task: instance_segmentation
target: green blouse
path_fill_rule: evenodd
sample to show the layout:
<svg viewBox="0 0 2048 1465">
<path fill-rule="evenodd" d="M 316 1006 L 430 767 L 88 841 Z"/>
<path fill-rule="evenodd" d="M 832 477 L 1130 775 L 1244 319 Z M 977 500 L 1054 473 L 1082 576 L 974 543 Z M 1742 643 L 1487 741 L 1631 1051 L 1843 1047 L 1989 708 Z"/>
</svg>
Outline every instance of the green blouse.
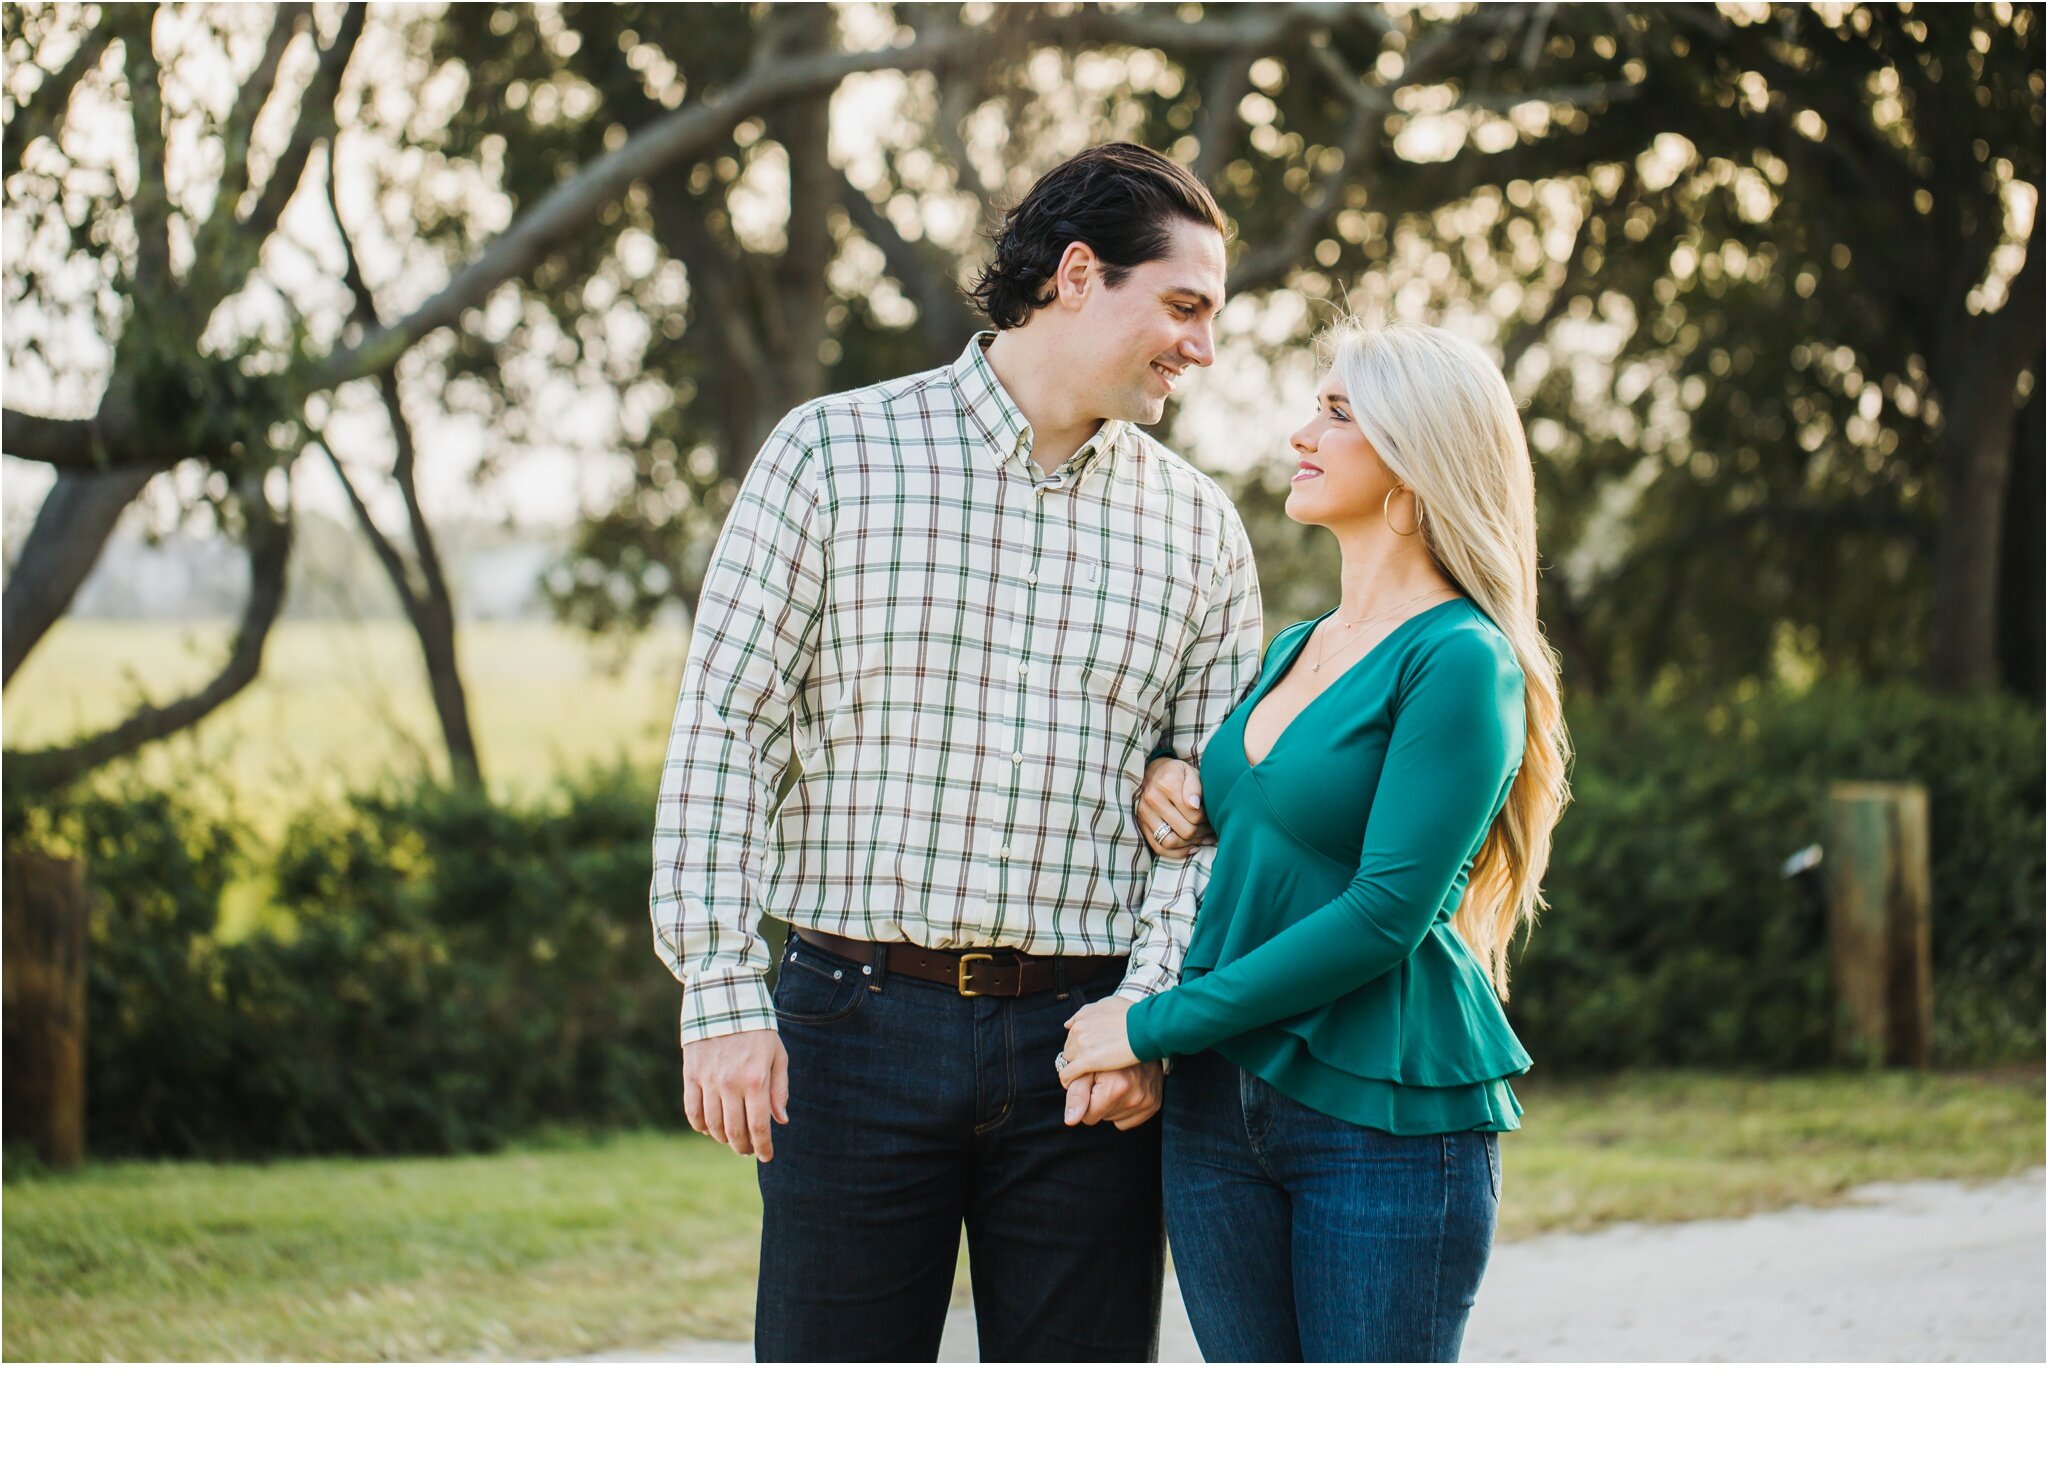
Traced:
<svg viewBox="0 0 2048 1465">
<path fill-rule="evenodd" d="M 1361 1125 L 1401 1134 L 1518 1129 L 1521 1108 L 1506 1081 L 1531 1067 L 1482 966 L 1450 926 L 1477 854 L 1520 766 L 1525 734 L 1523 675 L 1507 638 L 1469 599 L 1457 598 L 1413 615 L 1342 673 L 1295 717 L 1260 764 L 1247 765 L 1243 739 L 1250 712 L 1299 655 L 1317 621 L 1291 626 L 1274 639 L 1255 689 L 1213 735 L 1202 756 L 1203 804 L 1219 839 L 1178 985 L 1129 1009 L 1128 1036 L 1140 1061 L 1212 1049 L 1305 1105 Z"/>
</svg>

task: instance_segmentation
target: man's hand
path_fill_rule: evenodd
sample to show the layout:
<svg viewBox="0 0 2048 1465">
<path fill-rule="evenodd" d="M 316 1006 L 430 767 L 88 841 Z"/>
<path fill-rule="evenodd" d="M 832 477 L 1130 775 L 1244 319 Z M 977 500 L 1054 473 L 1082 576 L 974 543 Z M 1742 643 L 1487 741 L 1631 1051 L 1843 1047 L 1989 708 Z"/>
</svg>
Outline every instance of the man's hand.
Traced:
<svg viewBox="0 0 2048 1465">
<path fill-rule="evenodd" d="M 1128 997 L 1112 996 L 1084 1006 L 1064 1024 L 1068 1034 L 1059 1065 L 1061 1081 L 1067 1090 L 1065 1121 L 1069 1126 L 1110 1118 L 1120 1131 L 1147 1121 L 1158 1111 L 1163 1094 L 1163 1075 L 1160 1063 L 1138 1064 L 1127 1038 L 1127 1014 L 1133 1003 Z"/>
<path fill-rule="evenodd" d="M 1214 841 L 1214 833 L 1201 809 L 1201 780 L 1196 767 L 1175 758 L 1160 758 L 1149 762 L 1135 808 L 1146 843 L 1157 856 L 1185 859 L 1194 846 Z M 1163 824 L 1167 832 L 1162 836 L 1159 832 Z"/>
<path fill-rule="evenodd" d="M 1153 1062 L 1107 1072 L 1084 1075 L 1076 1079 L 1066 1090 L 1065 1124 L 1072 1126 L 1080 1124 L 1093 1125 L 1108 1119 L 1118 1131 L 1131 1129 L 1150 1120 L 1161 1108 L 1163 1097 L 1163 1072 L 1161 1063 Z"/>
<path fill-rule="evenodd" d="M 690 1126 L 744 1156 L 752 1154 L 763 1164 L 773 1159 L 772 1122 L 787 1124 L 788 1066 L 785 1048 L 775 1031 L 761 1030 L 697 1040 L 684 1045 L 684 1105 Z"/>
</svg>

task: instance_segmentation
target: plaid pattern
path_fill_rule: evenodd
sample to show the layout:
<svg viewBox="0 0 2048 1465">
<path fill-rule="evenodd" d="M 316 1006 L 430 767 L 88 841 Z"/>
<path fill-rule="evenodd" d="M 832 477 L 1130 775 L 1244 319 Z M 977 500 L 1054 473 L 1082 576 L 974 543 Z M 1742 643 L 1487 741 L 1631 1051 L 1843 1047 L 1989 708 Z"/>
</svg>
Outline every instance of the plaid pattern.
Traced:
<svg viewBox="0 0 2048 1465">
<path fill-rule="evenodd" d="M 1133 954 L 1122 992 L 1135 998 L 1176 980 L 1210 855 L 1155 863 L 1131 814 L 1149 752 L 1159 746 L 1191 760 L 1248 689 L 1258 670 L 1263 621 L 1251 550 L 1233 505 L 1213 483 L 1131 425 L 1110 421 L 1049 479 L 1029 462 L 1030 428 L 982 356 L 983 335 L 950 367 L 807 403 L 782 420 L 754 461 L 719 538 L 704 582 L 658 798 L 650 907 L 657 951 L 683 983 L 682 1041 L 776 1026 L 764 980 L 771 956 L 755 929 L 762 912 L 839 935 L 949 949 L 1013 946 L 1038 954 Z M 797 776 L 775 803 L 793 760 Z"/>
</svg>

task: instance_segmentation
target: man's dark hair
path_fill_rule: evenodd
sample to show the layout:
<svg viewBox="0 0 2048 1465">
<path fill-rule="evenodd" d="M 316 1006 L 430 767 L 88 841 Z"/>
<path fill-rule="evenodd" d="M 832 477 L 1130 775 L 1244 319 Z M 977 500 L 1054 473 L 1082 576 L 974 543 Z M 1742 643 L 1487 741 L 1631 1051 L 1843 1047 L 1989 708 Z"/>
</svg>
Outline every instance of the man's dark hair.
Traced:
<svg viewBox="0 0 2048 1465">
<path fill-rule="evenodd" d="M 1186 168 L 1150 148 L 1130 143 L 1110 143 L 1088 149 L 1043 175 L 1019 204 L 1008 212 L 994 239 L 994 255 L 969 294 L 1000 330 L 1019 326 L 1055 296 L 1051 281 L 1066 247 L 1079 240 L 1089 245 L 1104 264 L 1103 277 L 1108 287 L 1120 285 L 1131 269 L 1168 253 L 1172 220 L 1183 219 L 1211 227 L 1228 238 L 1229 226 L 1209 191 Z"/>
</svg>

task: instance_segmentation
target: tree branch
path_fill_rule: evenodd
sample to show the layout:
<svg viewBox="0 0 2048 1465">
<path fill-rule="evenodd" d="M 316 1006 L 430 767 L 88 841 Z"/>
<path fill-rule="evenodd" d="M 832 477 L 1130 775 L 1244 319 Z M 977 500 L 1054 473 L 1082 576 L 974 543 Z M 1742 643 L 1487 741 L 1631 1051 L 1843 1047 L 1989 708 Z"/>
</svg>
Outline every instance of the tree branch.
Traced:
<svg viewBox="0 0 2048 1465">
<path fill-rule="evenodd" d="M 334 41 L 321 50 L 315 73 L 302 95 L 290 138 L 245 217 L 217 206 L 204 231 L 200 258 L 209 265 L 205 303 L 208 308 L 241 288 L 259 260 L 262 246 L 275 230 L 283 210 L 298 189 L 316 143 L 334 137 L 335 109 L 341 80 L 364 28 L 367 5 L 359 0 L 346 8 Z"/>
<path fill-rule="evenodd" d="M 749 74 L 723 96 L 686 107 L 641 130 L 615 150 L 598 158 L 529 207 L 475 259 L 458 270 L 443 289 L 409 315 L 352 349 L 337 352 L 317 367 L 316 382 L 325 387 L 375 372 L 435 330 L 456 324 L 464 312 L 479 305 L 502 283 L 528 273 L 570 235 L 642 177 L 661 172 L 693 154 L 722 142 L 739 122 L 779 102 L 833 87 L 846 77 L 864 71 L 938 69 L 959 54 L 974 38 L 964 32 L 939 41 L 919 40 L 905 46 L 855 54 L 825 54 L 779 59 L 771 70 Z"/>
<path fill-rule="evenodd" d="M 195 724 L 247 687 L 259 672 L 265 643 L 284 600 L 292 535 L 289 516 L 272 512 L 263 494 L 261 474 L 251 474 L 239 491 L 248 510 L 250 593 L 228 658 L 221 670 L 203 690 L 162 708 L 145 703 L 115 728 L 70 745 L 5 755 L 5 778 L 16 790 L 46 791 L 67 784 L 91 770 Z"/>
<path fill-rule="evenodd" d="M 1316 3 L 1248 7 L 1228 20 L 1205 17 L 1196 22 L 1152 18 L 1164 11 L 1150 7 L 1133 11 L 1108 12 L 1089 10 L 1046 19 L 1050 39 L 1079 44 L 1118 44 L 1157 49 L 1179 56 L 1212 56 L 1246 52 L 1262 55 L 1314 30 L 1350 24 L 1363 19 L 1364 6 Z"/>
<path fill-rule="evenodd" d="M 59 467 L 85 470 L 97 467 L 114 454 L 109 451 L 112 446 L 101 441 L 101 419 L 53 419 L 0 407 L 0 440 L 4 440 L 6 455 Z"/>
<path fill-rule="evenodd" d="M 950 253 L 931 247 L 928 241 L 908 241 L 873 201 L 842 174 L 839 180 L 839 197 L 855 227 L 882 251 L 887 268 L 917 304 L 927 340 L 935 346 L 948 342 L 956 346 L 975 330 L 977 319 L 952 273 Z"/>
<path fill-rule="evenodd" d="M 1195 129 L 1197 144 L 1195 170 L 1199 178 L 1213 190 L 1224 162 L 1225 147 L 1239 125 L 1238 109 L 1250 87 L 1250 70 L 1259 53 L 1254 48 L 1224 54 L 1216 59 L 1204 77 L 1201 87 L 1202 105 Z"/>
<path fill-rule="evenodd" d="M 255 125 L 275 90 L 277 73 L 285 54 L 312 13 L 310 3 L 292 3 L 278 6 L 262 57 L 241 87 L 222 131 L 225 153 L 222 177 L 211 212 L 201 232 L 210 244 L 223 230 L 232 226 L 248 188 L 250 151 Z"/>
<path fill-rule="evenodd" d="M 123 43 L 124 68 L 129 86 L 133 132 L 137 151 L 137 187 L 130 204 L 137 241 L 134 286 L 139 307 L 159 311 L 173 304 L 169 260 L 169 203 L 165 173 L 163 114 L 158 62 L 153 50 L 153 24 L 158 8 L 154 6 L 124 5 L 118 9 L 117 35 Z"/>
<path fill-rule="evenodd" d="M 1641 197 L 1640 183 L 1632 173 L 1629 183 L 1617 191 L 1616 198 L 1605 207 L 1598 206 L 1589 199 L 1585 214 L 1576 231 L 1559 281 L 1536 319 L 1518 324 L 1510 334 L 1503 350 L 1503 374 L 1511 379 L 1522 355 L 1542 338 L 1578 294 L 1582 286 L 1594 281 L 1583 267 L 1596 218 L 1623 219 Z"/>
<path fill-rule="evenodd" d="M 1367 86 L 1327 46 L 1311 45 L 1310 53 L 1320 68 L 1343 88 L 1352 103 L 1351 120 L 1338 147 L 1344 165 L 1324 176 L 1293 215 L 1280 238 L 1246 254 L 1228 274 L 1228 293 L 1238 295 L 1281 283 L 1304 259 L 1340 208 L 1348 180 L 1394 104 L 1389 94 Z"/>
<path fill-rule="evenodd" d="M 759 381 L 767 370 L 766 351 L 753 328 L 749 312 L 731 307 L 744 299 L 746 285 L 722 244 L 707 227 L 703 209 L 667 190 L 656 193 L 649 214 L 662 249 L 683 263 L 689 283 L 689 303 L 693 318 L 711 327 L 732 367 L 751 381 Z"/>
<path fill-rule="evenodd" d="M 323 454 L 343 489 L 360 527 L 401 601 L 401 606 L 409 621 L 417 621 L 419 614 L 419 595 L 412 583 L 410 571 L 396 548 L 376 524 L 363 497 L 322 431 L 312 430 L 308 433 L 312 442 Z"/>
<path fill-rule="evenodd" d="M 103 7 L 99 17 L 81 38 L 74 52 L 58 70 L 46 76 L 29 99 L 16 109 L 0 136 L 0 172 L 10 178 L 20 171 L 27 148 L 38 138 L 53 138 L 60 134 L 68 114 L 71 97 L 86 74 L 98 64 L 113 36 L 108 7 Z"/>
<path fill-rule="evenodd" d="M 160 468 L 152 464 L 97 471 L 62 470 L 45 498 L 7 578 L 0 613 L 0 686 L 9 681 L 50 627 L 60 619 L 99 558 L 122 512 L 136 499 Z M 12 452 L 12 426 L 7 428 Z"/>
</svg>

